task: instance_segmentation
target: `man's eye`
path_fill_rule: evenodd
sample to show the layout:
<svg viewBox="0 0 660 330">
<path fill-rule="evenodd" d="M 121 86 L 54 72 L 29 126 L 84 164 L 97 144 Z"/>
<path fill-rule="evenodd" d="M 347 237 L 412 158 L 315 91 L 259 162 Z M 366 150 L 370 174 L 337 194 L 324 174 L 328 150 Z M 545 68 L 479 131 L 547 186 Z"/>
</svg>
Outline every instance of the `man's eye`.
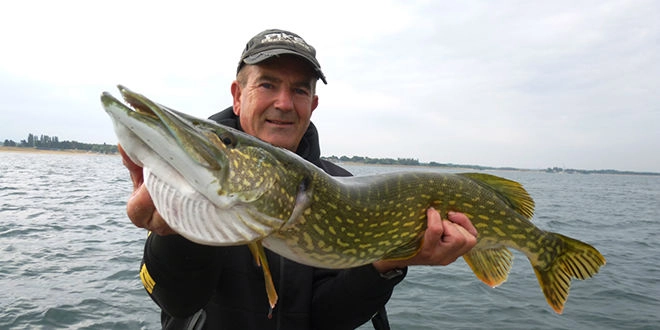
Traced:
<svg viewBox="0 0 660 330">
<path fill-rule="evenodd" d="M 274 87 L 274 85 L 270 83 L 262 83 L 260 86 L 260 87 L 268 89 L 273 89 Z"/>
<path fill-rule="evenodd" d="M 299 88 L 295 89 L 295 91 L 296 94 L 304 95 L 308 95 L 309 93 L 306 89 Z"/>
</svg>

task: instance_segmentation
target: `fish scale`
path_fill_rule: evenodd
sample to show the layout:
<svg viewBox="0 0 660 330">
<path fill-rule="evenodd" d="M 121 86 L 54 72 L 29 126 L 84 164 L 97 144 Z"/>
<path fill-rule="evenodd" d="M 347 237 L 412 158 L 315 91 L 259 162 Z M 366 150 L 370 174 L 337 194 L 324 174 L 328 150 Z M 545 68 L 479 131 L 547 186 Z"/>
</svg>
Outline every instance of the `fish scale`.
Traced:
<svg viewBox="0 0 660 330">
<path fill-rule="evenodd" d="M 289 259 L 312 266 L 327 268 L 348 268 L 383 260 L 408 259 L 418 252 L 427 223 L 426 210 L 432 207 L 445 213 L 450 211 L 463 212 L 480 232 L 475 247 L 463 257 L 478 278 L 493 288 L 506 281 L 514 257 L 508 247 L 523 252 L 531 263 L 547 302 L 558 313 L 562 313 L 572 278 L 589 279 L 606 263 L 605 259 L 593 246 L 557 233 L 542 231 L 531 222 L 534 210 L 534 201 L 518 182 L 483 173 L 403 172 L 369 176 L 334 178 L 288 150 L 275 147 L 237 130 L 172 110 L 120 86 L 120 91 L 130 108 L 105 92 L 101 98 L 105 109 L 112 119 L 121 145 L 134 162 L 144 166 L 154 184 L 147 186 L 157 208 L 171 228 L 190 240 L 203 244 L 222 246 L 247 244 L 259 265 L 263 267 L 268 299 L 271 307 L 275 306 L 277 296 L 263 250 L 264 246 Z M 200 205 L 197 212 L 188 205 Z"/>
</svg>

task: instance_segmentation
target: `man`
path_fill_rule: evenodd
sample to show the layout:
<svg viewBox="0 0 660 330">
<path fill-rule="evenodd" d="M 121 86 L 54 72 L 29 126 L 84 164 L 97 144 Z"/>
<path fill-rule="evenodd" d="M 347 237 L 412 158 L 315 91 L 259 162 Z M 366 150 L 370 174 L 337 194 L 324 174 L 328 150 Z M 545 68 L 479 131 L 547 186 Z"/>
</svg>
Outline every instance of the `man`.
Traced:
<svg viewBox="0 0 660 330">
<path fill-rule="evenodd" d="M 161 218 L 142 182 L 142 170 L 122 152 L 124 163 L 129 170 L 134 184 L 134 191 L 127 204 L 127 213 L 134 225 L 151 230 L 145 246 L 141 277 L 147 291 L 162 310 L 162 324 L 164 328 L 245 329 L 354 329 L 376 315 L 374 326 L 387 329 L 384 307 L 394 288 L 404 277 L 409 265 L 448 265 L 476 245 L 476 230 L 464 214 L 450 213 L 447 220 L 442 220 L 437 210 L 427 210 L 428 224 L 421 250 L 411 259 L 399 261 L 377 261 L 370 265 L 344 270 L 320 269 L 299 264 L 267 250 L 267 256 L 280 300 L 270 316 L 262 270 L 255 264 L 247 246 L 211 247 L 192 243 L 173 232 Z M 240 59 L 236 79 L 232 84 L 233 106 L 210 117 L 219 123 L 240 129 L 267 142 L 293 151 L 333 176 L 346 176 L 351 174 L 338 166 L 320 159 L 317 131 L 309 119 L 318 105 L 318 97 L 315 92 L 317 79 L 327 82 L 315 55 L 315 49 L 296 34 L 280 30 L 266 30 L 253 37 L 248 43 Z"/>
</svg>

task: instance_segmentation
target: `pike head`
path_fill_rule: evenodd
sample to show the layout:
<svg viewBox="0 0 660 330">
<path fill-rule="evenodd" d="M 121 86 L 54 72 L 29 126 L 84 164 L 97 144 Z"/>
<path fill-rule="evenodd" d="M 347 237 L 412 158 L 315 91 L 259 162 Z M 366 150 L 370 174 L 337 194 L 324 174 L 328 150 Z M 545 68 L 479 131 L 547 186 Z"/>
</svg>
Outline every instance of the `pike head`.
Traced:
<svg viewBox="0 0 660 330">
<path fill-rule="evenodd" d="M 275 154 L 288 152 L 274 147 L 264 148 L 267 144 L 253 137 L 228 127 L 181 113 L 156 103 L 122 86 L 118 87 L 126 105 L 105 91 L 101 97 L 102 104 L 114 123 L 114 128 L 120 144 L 132 161 L 144 168 L 144 181 L 157 209 L 170 227 L 187 238 L 200 244 L 219 245 L 238 245 L 248 243 L 265 237 L 282 226 L 291 214 L 282 214 L 282 210 L 265 212 L 251 205 L 273 188 L 277 178 L 262 171 L 279 165 Z M 244 166 L 247 161 L 251 164 L 259 164 L 258 168 Z M 295 196 L 284 199 L 296 201 Z"/>
</svg>

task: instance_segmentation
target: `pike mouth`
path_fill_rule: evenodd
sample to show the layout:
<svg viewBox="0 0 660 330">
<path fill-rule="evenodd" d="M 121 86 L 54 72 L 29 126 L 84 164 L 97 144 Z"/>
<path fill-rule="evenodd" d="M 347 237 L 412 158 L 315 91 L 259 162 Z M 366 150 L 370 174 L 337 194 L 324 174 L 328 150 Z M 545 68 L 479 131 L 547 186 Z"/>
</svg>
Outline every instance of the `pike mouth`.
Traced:
<svg viewBox="0 0 660 330">
<path fill-rule="evenodd" d="M 115 126 L 115 132 L 120 131 L 119 135 L 126 135 L 124 139 L 120 138 L 120 142 L 124 148 L 127 143 L 133 143 L 138 140 L 144 144 L 143 150 L 150 149 L 159 155 L 168 154 L 168 160 L 190 158 L 198 165 L 211 170 L 218 170 L 222 168 L 220 159 L 224 159 L 222 152 L 218 151 L 213 143 L 208 142 L 209 136 L 212 132 L 205 131 L 198 120 L 190 119 L 175 111 L 150 100 L 141 94 L 135 93 L 121 85 L 117 86 L 122 96 L 124 102 L 107 92 L 103 93 L 101 99 L 105 109 L 113 119 Z M 165 150 L 162 145 L 178 146 L 179 152 Z"/>
<path fill-rule="evenodd" d="M 139 99 L 130 93 L 128 89 L 121 85 L 119 85 L 118 88 L 122 96 L 126 103 L 127 107 L 135 112 L 157 119 L 158 117 L 154 111 L 143 101 Z"/>
<path fill-rule="evenodd" d="M 118 88 L 124 100 L 124 102 L 115 97 L 109 92 L 104 92 L 101 98 L 104 105 L 114 104 L 122 109 L 128 113 L 139 114 L 156 120 L 160 120 L 159 119 L 156 113 L 150 108 L 146 102 L 133 95 L 127 88 L 121 85 L 117 85 Z"/>
</svg>

